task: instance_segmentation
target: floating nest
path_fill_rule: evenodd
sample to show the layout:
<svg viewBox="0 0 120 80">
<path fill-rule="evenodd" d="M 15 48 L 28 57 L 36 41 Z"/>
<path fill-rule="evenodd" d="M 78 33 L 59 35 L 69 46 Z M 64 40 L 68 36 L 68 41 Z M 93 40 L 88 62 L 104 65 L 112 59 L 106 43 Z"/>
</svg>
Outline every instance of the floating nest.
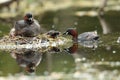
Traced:
<svg viewBox="0 0 120 80">
<path fill-rule="evenodd" d="M 69 42 L 73 41 L 69 39 L 61 36 L 59 36 L 56 38 L 50 38 L 48 35 L 44 34 L 43 34 L 35 37 L 25 37 L 17 36 L 13 38 L 14 37 L 4 36 L 0 41 L 0 49 L 4 49 L 2 50 L 7 49 L 8 51 L 8 49 L 12 50 L 10 49 L 25 49 L 23 48 L 30 49 L 42 49 L 40 50 L 45 49 L 52 47 L 55 47 L 62 46 L 68 43 Z"/>
</svg>

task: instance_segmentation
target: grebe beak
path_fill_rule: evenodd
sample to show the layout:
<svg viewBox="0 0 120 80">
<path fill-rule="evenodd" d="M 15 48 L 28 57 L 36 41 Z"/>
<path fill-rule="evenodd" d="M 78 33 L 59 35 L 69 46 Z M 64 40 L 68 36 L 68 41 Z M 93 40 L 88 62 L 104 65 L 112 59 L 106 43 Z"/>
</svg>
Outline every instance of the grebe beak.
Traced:
<svg viewBox="0 0 120 80">
<path fill-rule="evenodd" d="M 32 18 L 28 18 L 29 22 L 30 21 L 34 20 Z"/>
<path fill-rule="evenodd" d="M 63 35 L 68 35 L 68 32 L 64 32 Z"/>
<path fill-rule="evenodd" d="M 96 40 L 100 39 L 99 38 L 99 36 L 97 36 L 93 39 Z"/>
</svg>

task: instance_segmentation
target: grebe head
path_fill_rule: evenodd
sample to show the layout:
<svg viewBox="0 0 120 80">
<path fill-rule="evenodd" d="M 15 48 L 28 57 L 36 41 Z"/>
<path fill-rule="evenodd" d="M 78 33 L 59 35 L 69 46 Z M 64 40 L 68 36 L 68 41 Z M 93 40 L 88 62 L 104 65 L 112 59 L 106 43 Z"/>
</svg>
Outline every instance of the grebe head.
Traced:
<svg viewBox="0 0 120 80">
<path fill-rule="evenodd" d="M 33 22 L 33 15 L 30 13 L 26 13 L 24 17 L 24 19 L 28 24 L 32 24 Z"/>
<path fill-rule="evenodd" d="M 73 41 L 77 42 L 78 36 L 78 34 L 76 30 L 77 29 L 71 28 L 67 29 L 63 34 L 64 35 L 71 35 L 73 37 Z"/>
<path fill-rule="evenodd" d="M 61 34 L 60 33 L 59 31 L 49 30 L 51 31 L 47 32 L 47 36 L 48 34 L 50 38 L 57 38 L 57 36 Z"/>
</svg>

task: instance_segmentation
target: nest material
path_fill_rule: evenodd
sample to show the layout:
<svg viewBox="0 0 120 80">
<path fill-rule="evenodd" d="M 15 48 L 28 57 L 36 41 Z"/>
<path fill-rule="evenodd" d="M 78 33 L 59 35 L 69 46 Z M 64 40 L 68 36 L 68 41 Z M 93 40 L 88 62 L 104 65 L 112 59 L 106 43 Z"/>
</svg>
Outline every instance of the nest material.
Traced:
<svg viewBox="0 0 120 80">
<path fill-rule="evenodd" d="M 57 47 L 63 45 L 64 45 L 68 42 L 70 41 L 70 40 L 61 36 L 59 36 L 56 38 L 51 38 L 47 35 L 45 34 L 40 35 L 35 37 L 25 37 L 17 36 L 13 38 L 8 36 L 4 36 L 0 41 L 0 46 L 8 46 L 6 45 L 16 46 L 12 48 L 7 48 L 11 50 L 12 49 L 13 50 L 19 48 L 19 49 L 23 48 L 22 49 L 30 47 L 28 48 L 36 48 L 38 50 L 39 49 L 41 51 L 47 51 L 47 50 L 52 48 L 50 47 Z M 29 45 L 27 47 L 21 47 L 24 45 Z M 6 50 L 8 49 L 6 48 L 2 48 Z"/>
</svg>

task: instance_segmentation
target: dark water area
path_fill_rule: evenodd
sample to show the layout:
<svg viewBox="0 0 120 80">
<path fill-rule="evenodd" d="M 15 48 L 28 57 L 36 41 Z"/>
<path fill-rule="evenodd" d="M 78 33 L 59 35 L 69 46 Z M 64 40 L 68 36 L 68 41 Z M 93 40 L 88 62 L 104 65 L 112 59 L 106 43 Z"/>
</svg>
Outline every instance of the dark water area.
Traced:
<svg viewBox="0 0 120 80">
<path fill-rule="evenodd" d="M 120 72 L 120 44 L 116 42 L 118 38 L 120 35 L 119 30 L 120 32 L 120 12 L 118 11 L 110 11 L 106 13 L 102 16 L 101 17 L 95 16 L 96 17 L 86 16 L 77 16 L 76 17 L 75 12 L 83 9 L 75 8 L 67 8 L 67 9 L 55 11 L 48 11 L 43 14 L 42 17 L 38 18 L 40 25 L 47 31 L 53 29 L 57 30 L 61 32 L 64 32 L 66 29 L 71 27 L 76 28 L 79 34 L 84 32 L 97 30 L 97 31 L 100 36 L 100 42 L 98 46 L 95 50 L 78 45 L 78 48 L 74 54 L 73 53 L 69 53 L 64 51 L 51 53 L 50 52 L 42 53 L 42 59 L 36 69 L 36 75 L 47 75 L 53 72 L 73 73 L 75 75 L 74 73 L 78 71 L 79 73 L 79 71 L 82 73 L 91 73 L 102 74 L 105 70 L 107 74 L 108 73 L 110 72 L 112 76 L 112 71 L 113 72 L 116 71 L 116 73 L 113 73 L 114 76 L 120 75 L 119 70 Z M 26 71 L 17 64 L 15 59 L 13 59 L 9 53 L 5 51 L 0 51 L 0 76 L 6 76 L 10 74 L 16 74 L 24 72 L 25 74 L 29 74 Z M 10 29 L 10 25 L 6 25 L 5 23 L 1 23 L 0 25 L 0 29 L 1 31 L 0 36 L 3 36 L 4 34 L 8 34 Z M 89 72 L 89 70 L 94 70 L 91 72 Z M 85 11 L 90 9 L 84 9 Z M 36 18 L 37 20 L 37 17 L 35 17 Z"/>
</svg>

